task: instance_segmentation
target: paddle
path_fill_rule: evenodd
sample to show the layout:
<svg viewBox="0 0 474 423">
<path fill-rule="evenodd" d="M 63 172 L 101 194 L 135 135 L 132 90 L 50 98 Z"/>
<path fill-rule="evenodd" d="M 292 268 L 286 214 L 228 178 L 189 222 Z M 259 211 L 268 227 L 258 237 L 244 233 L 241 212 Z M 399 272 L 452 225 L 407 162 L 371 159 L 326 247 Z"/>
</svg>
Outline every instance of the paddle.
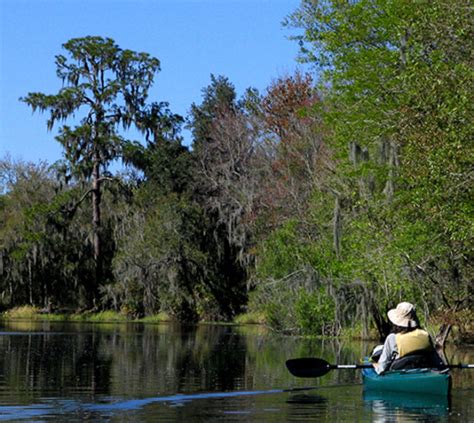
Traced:
<svg viewBox="0 0 474 423">
<path fill-rule="evenodd" d="M 311 378 L 320 377 L 328 373 L 329 371 L 339 369 L 355 369 L 372 368 L 372 364 L 361 364 L 339 365 L 333 365 L 320 358 L 313 358 L 309 357 L 307 358 L 299 358 L 287 360 L 286 365 L 291 374 L 297 377 Z M 474 369 L 474 364 L 457 364 L 453 365 L 449 365 L 442 367 L 445 368 Z"/>
<path fill-rule="evenodd" d="M 336 369 L 347 369 L 370 368 L 373 366 L 369 364 L 355 365 L 333 365 L 322 359 L 318 358 L 312 358 L 300 358 L 287 360 L 286 365 L 291 374 L 297 377 L 320 377 L 326 374 L 331 370 Z"/>
</svg>

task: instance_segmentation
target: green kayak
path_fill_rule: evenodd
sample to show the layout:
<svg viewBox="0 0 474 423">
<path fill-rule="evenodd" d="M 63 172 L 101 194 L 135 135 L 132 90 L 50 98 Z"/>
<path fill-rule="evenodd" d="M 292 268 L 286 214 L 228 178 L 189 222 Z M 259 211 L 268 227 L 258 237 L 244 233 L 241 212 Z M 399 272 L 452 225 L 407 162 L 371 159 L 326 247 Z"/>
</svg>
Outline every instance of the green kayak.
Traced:
<svg viewBox="0 0 474 423">
<path fill-rule="evenodd" d="M 381 375 L 377 374 L 373 368 L 364 368 L 362 371 L 364 390 L 379 391 L 404 392 L 446 396 L 449 394 L 451 385 L 451 377 L 448 371 L 439 371 L 427 369 L 417 369 L 390 371 Z"/>
</svg>

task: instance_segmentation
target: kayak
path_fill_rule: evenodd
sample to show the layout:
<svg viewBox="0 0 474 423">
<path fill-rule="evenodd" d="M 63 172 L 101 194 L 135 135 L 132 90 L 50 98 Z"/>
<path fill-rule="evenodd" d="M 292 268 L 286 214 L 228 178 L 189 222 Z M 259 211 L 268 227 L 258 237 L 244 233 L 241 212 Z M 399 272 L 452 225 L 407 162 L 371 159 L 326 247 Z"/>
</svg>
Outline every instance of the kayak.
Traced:
<svg viewBox="0 0 474 423">
<path fill-rule="evenodd" d="M 450 392 L 451 382 L 451 377 L 448 370 L 439 371 L 428 369 L 416 369 L 389 371 L 381 375 L 377 374 L 373 368 L 363 368 L 362 372 L 364 391 L 379 391 L 402 392 L 447 396 Z"/>
</svg>

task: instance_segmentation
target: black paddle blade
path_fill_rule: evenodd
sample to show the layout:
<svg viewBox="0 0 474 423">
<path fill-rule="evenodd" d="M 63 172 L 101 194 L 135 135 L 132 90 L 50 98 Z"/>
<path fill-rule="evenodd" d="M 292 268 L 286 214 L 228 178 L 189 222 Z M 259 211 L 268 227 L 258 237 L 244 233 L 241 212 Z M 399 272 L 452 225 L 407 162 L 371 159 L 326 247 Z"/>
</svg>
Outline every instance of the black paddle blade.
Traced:
<svg viewBox="0 0 474 423">
<path fill-rule="evenodd" d="M 333 367 L 326 361 L 318 358 L 298 358 L 296 359 L 291 359 L 286 361 L 286 365 L 288 369 L 291 374 L 297 377 L 312 378 L 316 377 L 320 377 L 328 373 Z"/>
</svg>

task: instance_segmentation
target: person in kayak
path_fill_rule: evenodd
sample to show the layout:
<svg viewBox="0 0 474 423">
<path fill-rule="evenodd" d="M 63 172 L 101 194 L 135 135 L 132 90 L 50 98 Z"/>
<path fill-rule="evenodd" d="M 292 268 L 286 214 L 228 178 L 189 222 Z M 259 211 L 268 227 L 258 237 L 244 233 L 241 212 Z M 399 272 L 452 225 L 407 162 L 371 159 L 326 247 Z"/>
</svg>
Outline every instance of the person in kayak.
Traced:
<svg viewBox="0 0 474 423">
<path fill-rule="evenodd" d="M 404 368 L 417 368 L 430 366 L 435 367 L 442 366 L 442 362 L 435 350 L 428 332 L 420 328 L 420 324 L 413 304 L 406 302 L 400 302 L 395 309 L 391 309 L 387 314 L 390 321 L 394 327 L 393 332 L 388 335 L 382 347 L 378 349 L 381 354 L 374 366 L 377 373 L 380 374 L 388 370 L 398 370 Z"/>
</svg>

